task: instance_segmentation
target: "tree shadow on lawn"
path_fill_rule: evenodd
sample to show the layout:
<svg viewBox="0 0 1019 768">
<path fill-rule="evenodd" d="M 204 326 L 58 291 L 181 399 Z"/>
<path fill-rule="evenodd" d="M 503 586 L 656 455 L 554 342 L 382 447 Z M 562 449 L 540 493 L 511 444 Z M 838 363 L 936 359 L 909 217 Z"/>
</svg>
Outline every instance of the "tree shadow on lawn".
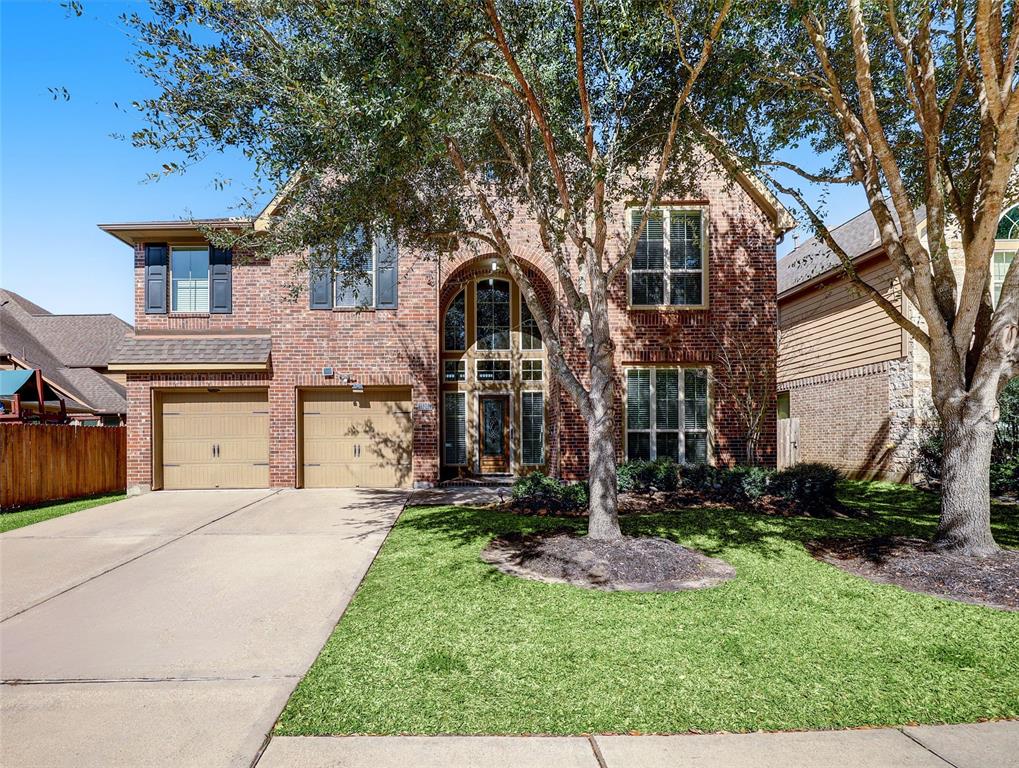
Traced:
<svg viewBox="0 0 1019 768">
<path fill-rule="evenodd" d="M 724 507 L 690 507 L 664 511 L 658 514 L 626 515 L 621 520 L 624 533 L 630 536 L 658 536 L 676 541 L 714 557 L 722 557 L 734 550 L 751 551 L 762 557 L 781 557 L 790 548 L 821 537 L 871 537 L 892 535 L 931 538 L 937 526 L 938 504 L 937 495 L 905 485 L 848 480 L 841 488 L 840 498 L 847 507 L 868 513 L 861 517 L 781 517 Z M 409 508 L 400 521 L 399 526 L 442 537 L 479 550 L 494 537 L 510 533 L 529 533 L 567 531 L 582 534 L 586 531 L 587 518 L 519 515 L 495 508 L 446 506 Z M 1019 546 L 1019 505 L 993 505 L 992 524 L 999 544 L 1011 548 Z"/>
</svg>

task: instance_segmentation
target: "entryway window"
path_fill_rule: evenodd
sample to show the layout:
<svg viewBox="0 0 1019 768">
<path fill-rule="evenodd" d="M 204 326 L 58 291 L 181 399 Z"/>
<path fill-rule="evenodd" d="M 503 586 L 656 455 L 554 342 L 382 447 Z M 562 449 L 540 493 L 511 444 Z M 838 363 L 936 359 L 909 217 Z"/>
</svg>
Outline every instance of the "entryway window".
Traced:
<svg viewBox="0 0 1019 768">
<path fill-rule="evenodd" d="M 207 247 L 173 247 L 171 254 L 171 311 L 185 313 L 209 313 L 209 251 Z"/>
<path fill-rule="evenodd" d="M 477 283 L 477 348 L 483 350 L 510 350 L 510 285 L 506 280 L 488 279 Z"/>
<path fill-rule="evenodd" d="M 537 323 L 521 294 L 521 349 L 526 350 L 537 350 L 542 348 L 542 340 L 540 330 Z"/>
<path fill-rule="evenodd" d="M 543 447 L 544 427 L 544 411 L 543 392 L 521 392 L 521 429 L 522 435 L 521 458 L 522 463 L 529 466 L 540 465 L 544 463 Z"/>
<path fill-rule="evenodd" d="M 651 211 L 630 266 L 630 305 L 636 307 L 680 306 L 699 307 L 704 305 L 705 279 L 704 265 L 705 257 L 704 218 L 702 209 L 664 209 Z M 631 231 L 636 231 L 641 222 L 642 210 L 631 210 Z"/>
<path fill-rule="evenodd" d="M 461 392 L 449 392 L 444 394 L 444 459 L 446 465 L 465 465 L 467 461 L 466 456 L 466 394 Z"/>
<path fill-rule="evenodd" d="M 626 422 L 627 426 L 627 458 L 633 460 L 661 458 L 668 457 L 683 463 L 705 463 L 707 459 L 708 404 L 707 395 L 707 371 L 703 369 L 646 368 L 627 370 Z"/>
<path fill-rule="evenodd" d="M 449 351 L 464 351 L 466 347 L 466 337 L 465 292 L 461 291 L 449 304 L 444 319 L 444 350 Z"/>
</svg>

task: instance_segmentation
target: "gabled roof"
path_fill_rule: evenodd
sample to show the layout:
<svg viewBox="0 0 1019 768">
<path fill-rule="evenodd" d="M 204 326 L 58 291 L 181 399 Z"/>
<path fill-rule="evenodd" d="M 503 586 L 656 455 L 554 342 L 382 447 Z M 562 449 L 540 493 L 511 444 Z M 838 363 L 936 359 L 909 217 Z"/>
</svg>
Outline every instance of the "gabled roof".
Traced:
<svg viewBox="0 0 1019 768">
<path fill-rule="evenodd" d="M 64 396 L 97 413 L 119 414 L 127 412 L 125 388 L 94 370 L 108 365 L 112 352 L 133 328 L 113 314 L 55 315 L 11 291 L 0 289 L 0 353 L 11 357 L 21 365 L 42 370 L 44 379 Z"/>
<path fill-rule="evenodd" d="M 777 289 L 780 296 L 816 279 L 841 269 L 840 258 L 821 240 L 815 236 L 795 248 L 777 263 Z M 855 261 L 878 251 L 883 246 L 876 221 L 871 211 L 868 209 L 830 230 L 832 236 L 850 258 Z M 921 205 L 915 212 L 918 223 L 925 221 L 925 210 Z M 893 206 L 888 206 L 893 219 L 898 224 L 898 219 Z"/>
</svg>

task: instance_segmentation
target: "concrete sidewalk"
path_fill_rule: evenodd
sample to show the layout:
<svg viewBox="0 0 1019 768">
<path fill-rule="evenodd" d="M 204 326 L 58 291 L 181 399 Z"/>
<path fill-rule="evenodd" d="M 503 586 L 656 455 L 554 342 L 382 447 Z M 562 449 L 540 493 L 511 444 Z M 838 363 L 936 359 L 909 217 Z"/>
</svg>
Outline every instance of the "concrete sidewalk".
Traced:
<svg viewBox="0 0 1019 768">
<path fill-rule="evenodd" d="M 714 768 L 1015 768 L 1019 763 L 1019 721 L 978 724 L 836 731 L 710 735 L 553 737 L 274 737 L 259 761 L 256 768 L 502 768 Z"/>
</svg>

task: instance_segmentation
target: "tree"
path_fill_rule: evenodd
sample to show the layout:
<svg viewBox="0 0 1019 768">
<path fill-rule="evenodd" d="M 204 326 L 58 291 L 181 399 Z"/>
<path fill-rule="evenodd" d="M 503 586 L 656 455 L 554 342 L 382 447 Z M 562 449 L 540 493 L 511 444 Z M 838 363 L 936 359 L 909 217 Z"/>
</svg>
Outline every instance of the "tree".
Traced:
<svg viewBox="0 0 1019 768">
<path fill-rule="evenodd" d="M 1019 147 L 1019 98 L 1016 65 L 1019 58 L 1019 18 L 1013 3 L 987 0 L 846 0 L 777 0 L 764 4 L 716 51 L 709 76 L 717 87 L 700 107 L 701 127 L 718 152 L 733 152 L 733 160 L 755 168 L 797 201 L 824 242 L 839 258 L 847 278 L 917 341 L 930 354 L 933 402 L 944 426 L 941 514 L 934 544 L 941 549 L 974 555 L 991 555 L 998 549 L 991 534 L 988 477 L 998 411 L 997 396 L 1017 371 L 1017 320 L 1019 316 L 1019 269 L 1011 263 L 996 307 L 991 296 L 991 266 L 996 226 L 1005 205 L 1015 198 L 1015 170 Z M 792 177 L 812 184 L 862 187 L 899 284 L 920 317 L 901 311 L 861 278 Z M 965 259 L 958 277 L 949 259 L 949 241 L 958 238 Z M 823 165 L 792 162 L 792 152 L 805 144 Z"/>
<path fill-rule="evenodd" d="M 366 222 L 390 228 L 418 251 L 439 255 L 452 241 L 498 255 L 519 287 L 546 343 L 551 368 L 581 413 L 588 430 L 590 501 L 589 536 L 605 539 L 620 538 L 616 496 L 615 403 L 616 376 L 609 322 L 608 286 L 630 265 L 653 205 L 664 193 L 680 191 L 691 154 L 681 117 L 731 9 L 732 0 L 685 0 L 607 4 L 592 2 L 464 2 L 301 0 L 163 2 L 154 2 L 152 18 L 128 17 L 140 40 L 142 70 L 159 86 L 159 95 L 140 104 L 148 124 L 134 135 L 136 144 L 176 150 L 192 163 L 211 149 L 237 145 L 254 160 L 262 177 L 274 185 L 299 172 L 286 217 L 258 244 L 263 251 L 293 251 L 337 240 Z M 571 363 L 527 271 L 510 244 L 513 217 L 521 211 L 537 222 L 543 250 L 565 297 L 559 311 L 580 336 L 585 357 L 582 367 Z M 641 220 L 626 243 L 610 245 L 609 210 L 622 200 L 640 200 Z"/>
</svg>

